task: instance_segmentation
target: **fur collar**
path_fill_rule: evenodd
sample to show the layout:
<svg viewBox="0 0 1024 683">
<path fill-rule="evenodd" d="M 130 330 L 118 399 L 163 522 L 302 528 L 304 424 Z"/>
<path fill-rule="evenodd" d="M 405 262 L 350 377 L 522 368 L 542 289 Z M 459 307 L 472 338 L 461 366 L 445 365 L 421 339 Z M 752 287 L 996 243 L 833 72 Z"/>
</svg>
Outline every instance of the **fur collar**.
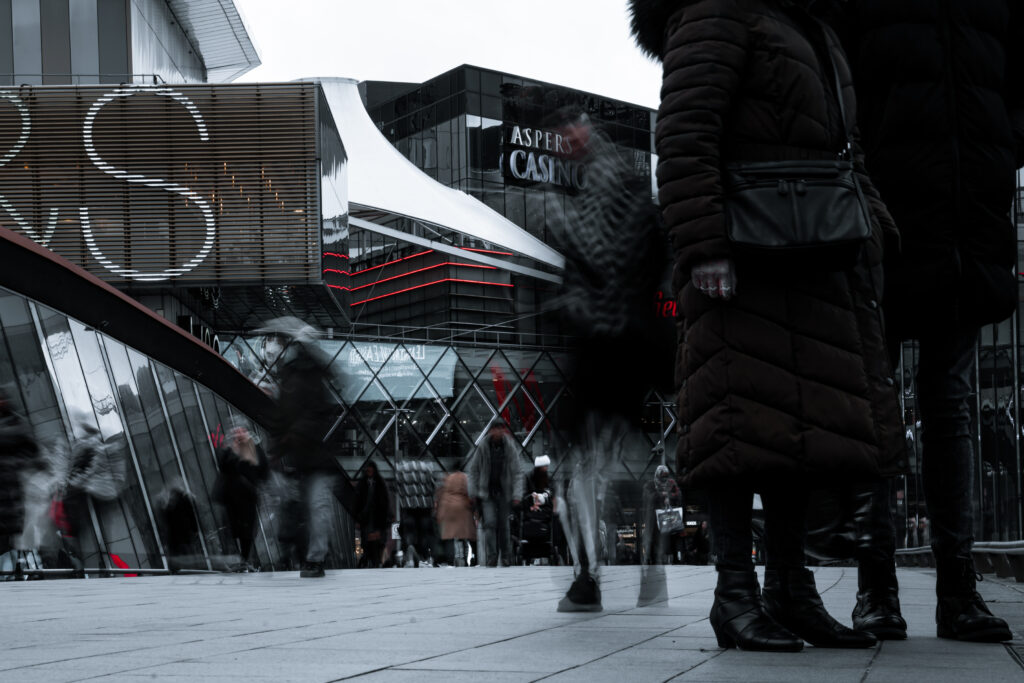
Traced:
<svg viewBox="0 0 1024 683">
<path fill-rule="evenodd" d="M 663 55 L 666 27 L 673 14 L 686 5 L 700 0 L 629 0 L 628 6 L 631 32 L 638 46 L 647 56 L 660 61 Z M 832 19 L 846 0 L 765 0 L 769 2 L 799 6 L 826 20 Z"/>
<path fill-rule="evenodd" d="M 665 29 L 671 16 L 680 8 L 692 0 L 629 0 L 629 10 L 631 31 L 638 46 L 649 57 L 658 60 L 662 59 L 665 36 Z"/>
</svg>

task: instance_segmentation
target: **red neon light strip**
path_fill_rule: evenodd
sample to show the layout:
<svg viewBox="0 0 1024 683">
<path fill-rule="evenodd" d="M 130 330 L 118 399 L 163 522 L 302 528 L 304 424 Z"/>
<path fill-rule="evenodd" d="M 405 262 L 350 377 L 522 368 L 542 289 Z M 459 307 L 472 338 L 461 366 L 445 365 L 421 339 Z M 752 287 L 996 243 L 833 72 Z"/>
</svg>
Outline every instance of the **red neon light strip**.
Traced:
<svg viewBox="0 0 1024 683">
<path fill-rule="evenodd" d="M 336 269 L 326 268 L 324 270 L 323 268 L 323 273 L 328 273 L 330 272 L 339 274 L 344 275 L 350 275 L 349 271 L 344 271 Z"/>
<path fill-rule="evenodd" d="M 341 290 L 347 291 L 351 291 L 350 288 L 336 285 L 332 284 L 327 284 L 328 287 Z"/>
<path fill-rule="evenodd" d="M 497 269 L 491 266 L 463 263 L 447 262 L 422 268 L 386 278 L 382 279 L 353 288 L 351 291 L 355 291 L 378 284 L 402 278 L 417 273 L 446 266 L 452 266 L 485 269 Z"/>
<path fill-rule="evenodd" d="M 513 287 L 513 284 L 498 283 L 454 278 L 445 278 L 439 280 L 403 289 L 350 304 L 352 307 L 376 300 L 385 298 L 410 291 L 442 283 L 447 282 L 456 282 L 496 286 L 507 287 Z"/>
<path fill-rule="evenodd" d="M 385 263 L 358 271 L 352 272 L 351 275 L 356 275 L 397 263 L 427 254 L 433 253 L 433 250 L 427 250 L 422 252 L 421 252 Z"/>
<path fill-rule="evenodd" d="M 342 254 L 333 252 L 323 252 L 324 257 L 325 256 L 331 256 L 344 259 L 349 259 L 349 256 L 347 255 Z"/>
<path fill-rule="evenodd" d="M 473 248 L 461 247 L 461 249 L 473 252 L 505 256 L 510 256 L 515 255 L 511 252 L 495 251 L 491 250 L 479 249 Z"/>
</svg>

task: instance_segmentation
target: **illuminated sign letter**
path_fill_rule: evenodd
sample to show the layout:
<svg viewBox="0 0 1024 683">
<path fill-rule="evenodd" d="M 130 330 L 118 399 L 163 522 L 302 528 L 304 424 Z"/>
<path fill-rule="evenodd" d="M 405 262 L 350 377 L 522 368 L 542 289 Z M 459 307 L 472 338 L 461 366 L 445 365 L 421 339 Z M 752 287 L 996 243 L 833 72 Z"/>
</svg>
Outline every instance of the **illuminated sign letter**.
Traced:
<svg viewBox="0 0 1024 683">
<path fill-rule="evenodd" d="M 195 122 L 201 141 L 208 141 L 209 137 L 205 123 L 196 106 L 186 96 L 167 87 L 155 86 L 139 86 L 116 89 L 98 98 L 90 108 L 84 120 L 82 137 L 86 152 L 93 164 L 105 173 L 130 183 L 136 183 L 178 194 L 195 203 L 202 213 L 206 228 L 204 242 L 198 253 L 179 266 L 156 272 L 141 272 L 118 265 L 106 258 L 97 244 L 91 225 L 88 208 L 83 206 L 79 209 L 82 230 L 86 245 L 93 257 L 105 268 L 116 274 L 141 281 L 158 281 L 168 279 L 191 271 L 204 261 L 212 249 L 216 235 L 216 228 L 213 212 L 207 200 L 186 186 L 156 178 L 149 178 L 140 174 L 133 174 L 106 163 L 97 152 L 93 139 L 93 130 L 96 118 L 103 106 L 118 97 L 128 97 L 140 93 L 147 93 L 170 98 L 184 106 Z"/>
</svg>

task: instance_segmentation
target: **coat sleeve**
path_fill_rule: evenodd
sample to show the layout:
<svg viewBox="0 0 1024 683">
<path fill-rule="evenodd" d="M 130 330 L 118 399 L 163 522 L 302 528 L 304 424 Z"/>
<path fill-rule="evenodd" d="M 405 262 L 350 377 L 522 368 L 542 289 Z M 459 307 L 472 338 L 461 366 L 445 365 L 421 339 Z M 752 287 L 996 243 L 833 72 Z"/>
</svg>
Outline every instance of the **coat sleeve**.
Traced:
<svg viewBox="0 0 1024 683">
<path fill-rule="evenodd" d="M 468 495 L 471 500 L 475 498 L 480 497 L 480 493 L 477 489 L 477 484 L 479 473 L 481 450 L 478 445 L 473 452 L 468 461 L 465 472 L 467 479 L 467 491 Z"/>
<path fill-rule="evenodd" d="M 731 256 L 731 249 L 726 236 L 720 158 L 721 141 L 726 134 L 725 125 L 737 93 L 748 56 L 748 29 L 745 16 L 735 0 L 700 0 L 679 11 L 669 24 L 663 63 L 663 80 L 655 139 L 659 159 L 657 175 L 662 214 L 676 259 L 675 286 L 677 290 L 685 284 L 694 265 Z"/>
</svg>

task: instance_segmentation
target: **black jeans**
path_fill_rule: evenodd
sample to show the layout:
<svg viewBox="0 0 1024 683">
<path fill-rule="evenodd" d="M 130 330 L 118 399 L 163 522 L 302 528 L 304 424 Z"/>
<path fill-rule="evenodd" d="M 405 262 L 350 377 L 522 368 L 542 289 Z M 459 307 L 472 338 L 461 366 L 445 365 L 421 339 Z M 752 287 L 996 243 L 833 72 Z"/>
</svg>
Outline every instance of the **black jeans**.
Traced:
<svg viewBox="0 0 1024 683">
<path fill-rule="evenodd" d="M 970 557 L 973 540 L 973 515 L 971 497 L 974 475 L 974 455 L 970 432 L 970 414 L 968 400 L 970 396 L 978 329 L 923 335 L 919 341 L 919 361 L 916 379 L 918 412 L 921 420 L 921 452 L 925 500 L 931 523 L 932 550 L 936 558 Z M 875 539 L 874 548 L 861 557 L 861 563 L 884 560 L 888 566 L 894 561 L 895 533 L 888 504 L 888 487 L 880 483 L 868 527 Z"/>
<path fill-rule="evenodd" d="M 805 566 L 804 547 L 808 498 L 806 486 L 795 486 L 761 492 L 765 518 L 766 566 L 770 569 L 797 569 Z M 751 571 L 753 538 L 752 525 L 753 490 L 733 487 L 709 491 L 709 521 L 713 537 L 713 548 L 717 556 L 716 565 L 718 570 Z"/>
</svg>

